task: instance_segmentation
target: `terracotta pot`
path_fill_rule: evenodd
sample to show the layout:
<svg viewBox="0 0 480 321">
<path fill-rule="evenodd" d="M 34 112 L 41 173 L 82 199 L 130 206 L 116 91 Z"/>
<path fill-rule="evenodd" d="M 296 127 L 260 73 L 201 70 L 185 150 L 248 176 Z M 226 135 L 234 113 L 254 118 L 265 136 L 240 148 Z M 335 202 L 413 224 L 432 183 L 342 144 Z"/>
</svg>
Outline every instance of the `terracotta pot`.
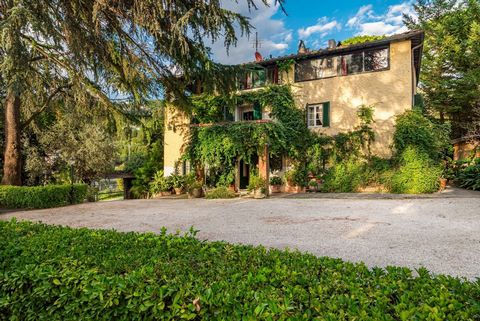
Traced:
<svg viewBox="0 0 480 321">
<path fill-rule="evenodd" d="M 174 188 L 175 192 L 175 194 L 180 195 L 183 193 L 183 188 L 179 187 L 181 188 Z"/>
<path fill-rule="evenodd" d="M 306 190 L 300 186 L 292 185 L 287 184 L 286 189 L 287 193 L 296 193 L 294 194 L 300 193 L 302 193 Z"/>
<path fill-rule="evenodd" d="M 281 185 L 271 185 L 271 192 L 274 193 L 280 193 L 281 191 Z"/>
<path fill-rule="evenodd" d="M 203 192 L 202 188 L 194 188 L 190 191 L 190 195 L 194 198 L 201 198 L 203 196 Z"/>
<path fill-rule="evenodd" d="M 444 190 L 446 188 L 448 180 L 445 178 L 440 178 L 440 190 Z"/>
</svg>

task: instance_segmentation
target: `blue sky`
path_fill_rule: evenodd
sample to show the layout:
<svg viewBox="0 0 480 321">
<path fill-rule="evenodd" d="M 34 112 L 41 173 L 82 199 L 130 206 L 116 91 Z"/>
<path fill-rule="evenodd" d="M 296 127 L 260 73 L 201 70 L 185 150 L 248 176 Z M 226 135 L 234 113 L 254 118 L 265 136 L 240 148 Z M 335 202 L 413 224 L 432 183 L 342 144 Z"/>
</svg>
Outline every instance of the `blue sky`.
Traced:
<svg viewBox="0 0 480 321">
<path fill-rule="evenodd" d="M 350 1 L 293 0 L 286 0 L 285 7 L 288 15 L 284 14 L 277 6 L 273 5 L 274 0 L 268 0 L 272 3 L 270 7 L 259 6 L 258 10 L 249 11 L 244 0 L 222 0 L 222 5 L 228 9 L 250 17 L 252 25 L 256 27 L 253 34 L 257 31 L 262 42 L 260 52 L 265 58 L 270 55 L 277 56 L 295 52 L 300 39 L 304 40 L 310 49 L 319 49 L 325 47 L 328 39 L 342 40 L 355 35 L 367 34 L 372 35 L 393 34 L 406 31 L 402 21 L 402 13 L 413 14 L 412 5 L 413 0 L 363 1 L 358 0 Z M 241 63 L 254 60 L 253 39 L 244 37 L 239 40 L 237 47 L 231 49 L 228 56 L 222 43 L 216 43 L 212 45 L 213 58 L 219 62 L 232 64 Z"/>
</svg>

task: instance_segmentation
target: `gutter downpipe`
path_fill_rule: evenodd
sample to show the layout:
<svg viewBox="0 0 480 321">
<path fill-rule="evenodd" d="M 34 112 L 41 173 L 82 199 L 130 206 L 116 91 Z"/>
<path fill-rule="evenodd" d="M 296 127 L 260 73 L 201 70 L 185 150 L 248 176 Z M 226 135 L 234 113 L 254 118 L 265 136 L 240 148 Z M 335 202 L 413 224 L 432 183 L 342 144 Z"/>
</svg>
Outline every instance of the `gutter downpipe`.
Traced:
<svg viewBox="0 0 480 321">
<path fill-rule="evenodd" d="M 416 50 L 422 47 L 423 47 L 423 43 L 416 46 L 411 49 L 411 58 L 412 76 L 412 108 L 414 107 L 415 101 L 415 96 L 414 91 L 415 93 L 415 88 L 417 85 L 415 81 L 416 79 L 414 78 L 415 76 L 414 54 L 415 50 Z"/>
</svg>

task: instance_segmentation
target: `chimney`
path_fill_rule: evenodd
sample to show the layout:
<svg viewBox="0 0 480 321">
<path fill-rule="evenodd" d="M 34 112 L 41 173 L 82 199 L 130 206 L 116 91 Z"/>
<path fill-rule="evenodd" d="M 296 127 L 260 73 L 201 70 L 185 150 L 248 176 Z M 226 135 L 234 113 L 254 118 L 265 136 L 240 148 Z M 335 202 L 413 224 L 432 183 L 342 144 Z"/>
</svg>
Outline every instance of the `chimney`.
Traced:
<svg viewBox="0 0 480 321">
<path fill-rule="evenodd" d="M 336 43 L 335 39 L 332 39 L 328 40 L 328 49 L 335 49 L 337 47 L 337 43 Z"/>
<path fill-rule="evenodd" d="M 308 52 L 308 51 L 303 40 L 300 40 L 298 46 L 298 54 L 304 54 Z"/>
</svg>

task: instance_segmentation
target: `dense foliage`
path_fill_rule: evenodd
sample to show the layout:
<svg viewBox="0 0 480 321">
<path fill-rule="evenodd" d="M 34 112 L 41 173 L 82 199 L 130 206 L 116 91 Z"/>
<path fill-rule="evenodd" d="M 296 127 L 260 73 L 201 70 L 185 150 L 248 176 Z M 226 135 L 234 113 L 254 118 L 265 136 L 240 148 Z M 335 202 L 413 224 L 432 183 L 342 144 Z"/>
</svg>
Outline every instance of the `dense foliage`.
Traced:
<svg viewBox="0 0 480 321">
<path fill-rule="evenodd" d="M 158 171 L 163 170 L 164 136 L 164 102 L 158 101 L 150 101 L 144 108 L 142 116 L 138 123 L 127 123 L 124 129 L 124 134 L 120 142 L 123 147 L 121 154 L 121 159 L 122 165 L 118 168 L 128 173 L 134 174 L 135 178 L 133 182 L 132 192 L 135 197 L 145 197 L 148 195 L 149 185 Z"/>
<path fill-rule="evenodd" d="M 60 184 L 70 182 L 72 178 L 76 181 L 90 182 L 103 176 L 107 173 L 112 172 L 118 159 L 118 149 L 116 137 L 116 121 L 109 113 L 97 109 L 87 110 L 78 107 L 74 104 L 67 102 L 63 102 L 52 111 L 45 112 L 32 121 L 29 127 L 24 130 L 22 150 L 25 156 L 24 169 L 24 184 L 29 185 Z"/>
<path fill-rule="evenodd" d="M 75 184 L 73 185 L 52 185 L 27 187 L 7 186 L 0 186 L 0 207 L 9 208 L 27 209 L 30 208 L 49 208 L 81 203 L 85 200 L 87 193 L 87 185 L 81 184 Z"/>
<path fill-rule="evenodd" d="M 392 175 L 390 183 L 390 190 L 395 193 L 417 194 L 424 193 L 431 193 L 439 191 L 440 184 L 439 179 L 442 173 L 442 168 L 432 160 L 426 152 L 416 147 L 408 146 L 402 153 L 400 156 L 398 169 Z"/>
<path fill-rule="evenodd" d="M 194 106 L 192 110 L 195 121 L 199 123 L 217 123 L 210 126 L 201 126 L 192 128 L 191 137 L 187 151 L 187 157 L 194 163 L 208 164 L 211 171 L 218 169 L 230 179 L 220 179 L 226 186 L 232 182 L 234 166 L 237 159 L 242 159 L 248 163 L 263 153 L 264 146 L 268 143 L 270 155 L 286 155 L 293 159 L 300 159 L 304 157 L 312 136 L 305 123 L 303 110 L 297 109 L 289 86 L 269 86 L 263 89 L 253 92 L 249 92 L 229 97 L 213 97 L 209 95 L 196 96 L 192 101 Z M 239 106 L 244 104 L 259 104 L 263 111 L 268 110 L 273 121 L 263 122 L 228 122 L 218 123 L 224 121 L 224 109 L 233 110 L 235 106 Z"/>
<path fill-rule="evenodd" d="M 480 158 L 476 158 L 476 159 L 462 167 L 458 170 L 453 178 L 456 184 L 457 184 L 461 187 L 468 189 L 475 190 L 480 190 Z"/>
<path fill-rule="evenodd" d="M 2 74 L 0 89 L 5 106 L 6 120 L 5 132 L 7 140 L 2 184 L 21 185 L 21 136 L 31 119 L 42 114 L 58 102 L 69 101 L 84 109 L 100 108 L 108 110 L 112 113 L 123 114 L 125 105 L 119 103 L 113 98 L 124 97 L 137 106 L 164 93 L 175 97 L 179 103 L 185 102 L 188 90 L 186 85 L 201 80 L 204 90 L 228 91 L 234 89 L 236 77 L 242 68 L 223 65 L 212 61 L 210 49 L 205 41 L 223 41 L 226 50 L 236 43 L 238 34 L 249 34 L 252 27 L 247 17 L 222 7 L 220 0 L 207 1 L 151 0 L 117 1 L 83 0 L 0 1 L 0 67 Z M 283 0 L 244 0 L 252 10 L 261 5 L 282 5 Z"/>
<path fill-rule="evenodd" d="M 321 148 L 314 148 L 312 155 L 327 161 L 330 166 L 323 177 L 322 192 L 357 192 L 366 187 L 373 187 L 383 191 L 395 193 L 432 193 L 439 190 L 439 180 L 442 173 L 439 163 L 451 149 L 449 138 L 449 124 L 437 124 L 424 116 L 418 111 L 408 111 L 397 117 L 394 135 L 394 160 L 383 160 L 370 156 L 368 145 L 375 139 L 370 127 L 372 115 L 368 108 L 358 113 L 363 123 L 356 131 L 339 134 L 329 139 L 324 137 L 320 142 Z"/>
<path fill-rule="evenodd" d="M 428 154 L 429 157 L 437 161 L 443 158 L 452 148 L 450 142 L 450 129 L 449 124 L 437 124 L 423 115 L 418 111 L 408 111 L 396 117 L 395 133 L 393 138 L 394 142 L 395 152 L 400 156 L 408 146 L 414 146 L 421 151 Z"/>
<path fill-rule="evenodd" d="M 358 192 L 359 188 L 365 183 L 365 162 L 358 160 L 357 158 L 351 157 L 351 158 L 335 164 L 330 168 L 324 178 L 324 181 L 322 185 L 322 191 L 327 192 L 345 193 Z"/>
<path fill-rule="evenodd" d="M 423 49 L 422 70 L 420 76 L 420 85 L 425 98 L 425 105 L 428 112 L 442 120 L 448 118 L 452 123 L 454 139 L 463 136 L 467 131 L 470 123 L 480 121 L 480 115 L 472 112 L 475 108 L 480 108 L 480 97 L 479 93 L 480 79 L 480 50 L 478 45 L 480 41 L 480 2 L 476 0 L 421 0 L 414 3 L 415 17 L 407 17 L 406 24 L 411 29 L 421 29 L 425 31 L 425 40 Z"/>
<path fill-rule="evenodd" d="M 75 229 L 12 221 L 0 223 L 0 320 L 39 320 L 180 320 L 287 320 L 475 320 L 480 313 L 480 284 L 445 276 L 432 276 L 423 268 L 416 277 L 409 269 L 394 267 L 369 269 L 363 264 L 346 263 L 338 259 L 318 258 L 312 255 L 259 247 L 233 245 L 222 242 L 202 242 L 189 235 L 182 237 L 164 234 L 158 235 L 82 229 Z"/>
<path fill-rule="evenodd" d="M 387 36 L 381 35 L 376 36 L 374 35 L 361 35 L 359 36 L 355 36 L 341 41 L 341 44 L 346 46 L 351 45 L 359 44 L 367 42 L 370 42 L 383 39 Z"/>
<path fill-rule="evenodd" d="M 227 187 L 225 186 L 219 186 L 211 190 L 207 191 L 206 196 L 207 199 L 228 199 L 235 198 L 236 196 L 234 192 Z"/>
</svg>

